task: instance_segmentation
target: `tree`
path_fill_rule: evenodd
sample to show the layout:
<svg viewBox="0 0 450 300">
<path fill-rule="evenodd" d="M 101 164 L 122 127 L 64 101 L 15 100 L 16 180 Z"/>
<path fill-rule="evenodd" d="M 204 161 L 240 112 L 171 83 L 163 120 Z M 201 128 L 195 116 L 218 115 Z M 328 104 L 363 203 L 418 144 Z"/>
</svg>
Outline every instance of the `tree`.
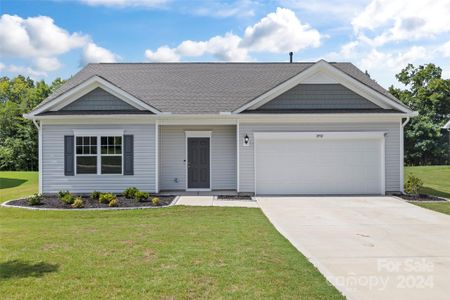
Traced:
<svg viewBox="0 0 450 300">
<path fill-rule="evenodd" d="M 0 170 L 37 170 L 38 166 L 38 152 L 37 129 L 31 121 L 23 118 L 22 115 L 29 112 L 46 98 L 49 94 L 63 83 L 62 79 L 57 79 L 49 86 L 43 81 L 36 82 L 21 75 L 11 79 L 4 77 L 0 78 Z"/>
<path fill-rule="evenodd" d="M 419 113 L 419 116 L 411 119 L 410 123 L 405 127 L 405 163 L 411 165 L 418 165 L 441 164 L 446 163 L 448 159 L 447 153 L 448 150 L 447 133 L 441 129 L 450 117 L 450 79 L 442 79 L 442 69 L 431 63 L 416 67 L 410 64 L 399 73 L 395 77 L 404 85 L 405 89 L 390 87 L 390 92 L 404 103 Z"/>
</svg>

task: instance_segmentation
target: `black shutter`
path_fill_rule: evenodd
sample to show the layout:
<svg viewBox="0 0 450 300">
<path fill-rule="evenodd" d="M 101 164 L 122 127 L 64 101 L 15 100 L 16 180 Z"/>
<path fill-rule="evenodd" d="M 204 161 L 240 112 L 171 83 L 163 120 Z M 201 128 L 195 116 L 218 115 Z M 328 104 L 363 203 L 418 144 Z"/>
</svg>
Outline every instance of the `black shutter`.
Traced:
<svg viewBox="0 0 450 300">
<path fill-rule="evenodd" d="M 126 175 L 134 175 L 134 146 L 133 135 L 124 135 L 124 170 L 123 174 Z"/>
<path fill-rule="evenodd" d="M 74 176 L 74 136 L 64 136 L 64 175 L 67 176 Z"/>
</svg>

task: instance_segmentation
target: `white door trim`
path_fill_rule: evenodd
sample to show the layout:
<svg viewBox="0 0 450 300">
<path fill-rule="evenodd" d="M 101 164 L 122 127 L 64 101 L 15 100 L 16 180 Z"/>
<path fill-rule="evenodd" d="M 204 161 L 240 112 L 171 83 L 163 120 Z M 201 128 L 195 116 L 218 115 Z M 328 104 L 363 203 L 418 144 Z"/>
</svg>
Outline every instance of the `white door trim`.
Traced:
<svg viewBox="0 0 450 300">
<path fill-rule="evenodd" d="M 211 191 L 212 189 L 212 155 L 211 142 L 212 132 L 210 131 L 185 131 L 185 179 L 186 183 L 185 188 L 186 191 Z M 209 180 L 210 178 L 209 184 L 209 188 L 189 188 L 188 183 L 189 182 L 188 177 L 188 139 L 190 138 L 208 138 L 209 140 Z"/>
</svg>

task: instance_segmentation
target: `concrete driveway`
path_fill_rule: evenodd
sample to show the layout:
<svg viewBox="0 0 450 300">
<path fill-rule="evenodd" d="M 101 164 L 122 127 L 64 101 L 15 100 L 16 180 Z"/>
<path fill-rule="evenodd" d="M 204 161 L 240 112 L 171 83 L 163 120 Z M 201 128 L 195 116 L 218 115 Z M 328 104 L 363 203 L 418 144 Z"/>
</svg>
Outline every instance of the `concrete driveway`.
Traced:
<svg viewBox="0 0 450 300">
<path fill-rule="evenodd" d="M 424 209 L 405 202 L 393 197 L 258 197 L 257 200 L 262 210 L 277 229 L 323 273 L 327 279 L 331 282 L 350 299 L 450 299 L 450 216 Z"/>
</svg>

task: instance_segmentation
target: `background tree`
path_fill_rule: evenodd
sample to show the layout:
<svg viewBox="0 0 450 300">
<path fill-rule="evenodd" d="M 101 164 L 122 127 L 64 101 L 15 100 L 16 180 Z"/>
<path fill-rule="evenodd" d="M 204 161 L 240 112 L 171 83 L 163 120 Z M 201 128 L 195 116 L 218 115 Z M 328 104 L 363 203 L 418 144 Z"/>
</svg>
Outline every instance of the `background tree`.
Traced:
<svg viewBox="0 0 450 300">
<path fill-rule="evenodd" d="M 404 89 L 390 87 L 390 92 L 404 103 L 414 110 L 419 112 L 419 116 L 411 119 L 410 123 L 405 127 L 405 164 L 414 165 L 443 164 L 448 163 L 448 145 L 447 132 L 441 129 L 444 124 L 450 119 L 450 79 L 442 79 L 442 69 L 431 63 L 416 67 L 410 64 L 395 76 L 405 87 Z"/>
<path fill-rule="evenodd" d="M 22 117 L 23 114 L 28 112 L 46 98 L 49 94 L 63 83 L 62 79 L 57 79 L 49 86 L 43 81 L 36 82 L 21 75 L 11 79 L 4 77 L 0 77 L 0 170 L 37 170 L 38 166 L 38 159 L 37 130 L 32 121 L 27 120 Z"/>
</svg>

